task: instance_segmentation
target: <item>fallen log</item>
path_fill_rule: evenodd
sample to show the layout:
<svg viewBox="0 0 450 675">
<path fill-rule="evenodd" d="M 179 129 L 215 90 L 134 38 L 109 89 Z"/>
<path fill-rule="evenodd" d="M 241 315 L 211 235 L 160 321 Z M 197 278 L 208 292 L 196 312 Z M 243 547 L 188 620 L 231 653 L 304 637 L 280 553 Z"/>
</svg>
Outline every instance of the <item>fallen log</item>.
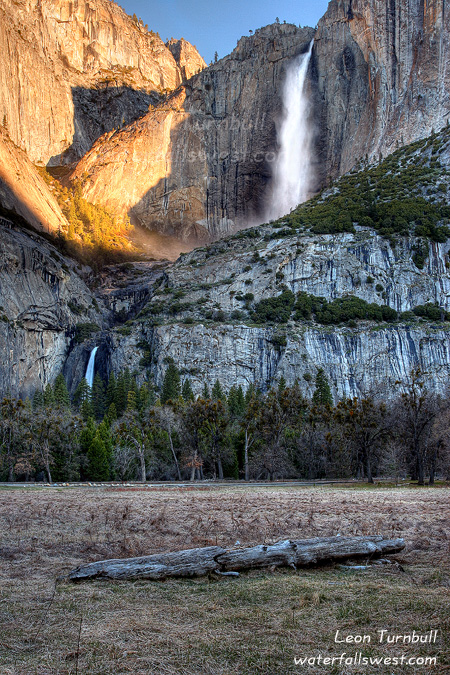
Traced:
<svg viewBox="0 0 450 675">
<path fill-rule="evenodd" d="M 287 566 L 294 568 L 353 558 L 371 558 L 383 556 L 401 551 L 405 546 L 404 539 L 386 539 L 381 536 L 349 537 L 331 537 L 292 541 L 287 540 L 271 545 L 261 545 L 242 549 L 228 550 L 215 546 L 152 555 L 136 558 L 106 560 L 83 565 L 69 572 L 66 578 L 72 582 L 102 578 L 107 579 L 126 579 L 130 580 L 143 579 L 159 580 L 171 577 L 190 577 L 201 576 L 211 573 L 224 574 L 257 568 Z"/>
</svg>

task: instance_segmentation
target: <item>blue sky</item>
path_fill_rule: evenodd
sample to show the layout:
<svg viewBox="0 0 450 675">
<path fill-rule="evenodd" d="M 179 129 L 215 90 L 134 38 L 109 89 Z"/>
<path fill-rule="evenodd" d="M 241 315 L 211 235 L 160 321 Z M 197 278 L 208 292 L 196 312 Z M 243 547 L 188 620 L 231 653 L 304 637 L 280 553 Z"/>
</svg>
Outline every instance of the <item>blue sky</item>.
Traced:
<svg viewBox="0 0 450 675">
<path fill-rule="evenodd" d="M 129 15 L 134 13 L 139 17 L 164 40 L 171 37 L 183 37 L 196 46 L 207 63 L 213 60 L 216 49 L 220 58 L 231 52 L 242 35 L 248 35 L 248 30 L 254 30 L 275 21 L 276 17 L 291 23 L 304 26 L 315 26 L 328 7 L 328 0 L 256 0 L 117 0 Z"/>
</svg>

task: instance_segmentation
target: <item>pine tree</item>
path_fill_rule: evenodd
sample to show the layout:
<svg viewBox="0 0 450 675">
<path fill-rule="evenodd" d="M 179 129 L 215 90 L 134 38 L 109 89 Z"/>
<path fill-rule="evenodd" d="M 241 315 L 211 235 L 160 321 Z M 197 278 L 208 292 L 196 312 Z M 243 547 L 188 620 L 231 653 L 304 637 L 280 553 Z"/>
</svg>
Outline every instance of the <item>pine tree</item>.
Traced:
<svg viewBox="0 0 450 675">
<path fill-rule="evenodd" d="M 247 407 L 249 403 L 256 395 L 256 388 L 254 384 L 255 383 L 251 383 L 247 389 L 245 395 L 245 403 Z"/>
<path fill-rule="evenodd" d="M 92 408 L 94 415 L 97 420 L 101 420 L 105 413 L 106 408 L 105 397 L 105 393 L 103 381 L 98 372 L 94 378 L 92 390 L 91 395 L 91 402 Z"/>
<path fill-rule="evenodd" d="M 106 398 L 105 402 L 106 408 L 108 411 L 111 405 L 111 404 L 115 402 L 116 388 L 116 381 L 114 373 L 112 372 L 109 377 L 106 392 Z"/>
<path fill-rule="evenodd" d="M 124 373 L 120 373 L 117 379 L 117 382 L 115 390 L 115 397 L 114 401 L 116 408 L 117 413 L 119 417 L 122 415 L 126 408 L 128 391 L 126 389 L 125 377 Z"/>
<path fill-rule="evenodd" d="M 74 405 L 80 410 L 84 401 L 90 397 L 90 389 L 86 378 L 83 378 L 78 385 L 75 391 L 73 398 Z"/>
<path fill-rule="evenodd" d="M 187 402 L 192 401 L 194 400 L 194 396 L 190 379 L 188 378 L 184 381 L 182 389 L 182 396 L 184 401 Z"/>
<path fill-rule="evenodd" d="M 127 411 L 137 410 L 138 406 L 137 403 L 136 392 L 132 390 L 128 390 L 127 401 Z"/>
<path fill-rule="evenodd" d="M 228 406 L 231 416 L 236 417 L 240 417 L 244 413 L 245 409 L 245 400 L 241 384 L 238 388 L 234 386 L 230 389 L 228 397 Z"/>
<path fill-rule="evenodd" d="M 110 470 L 107 452 L 105 444 L 99 435 L 96 435 L 91 443 L 87 453 L 88 465 L 88 478 L 97 481 L 105 481 L 109 479 L 109 472 Z"/>
<path fill-rule="evenodd" d="M 113 401 L 109 407 L 105 418 L 111 425 L 117 418 L 117 413 L 115 404 Z"/>
<path fill-rule="evenodd" d="M 36 390 L 33 397 L 33 409 L 36 410 L 43 407 L 44 405 L 44 399 L 43 392 L 39 390 Z"/>
<path fill-rule="evenodd" d="M 156 398 L 155 392 L 154 388 L 152 384 L 144 383 L 139 390 L 138 405 L 140 411 L 145 410 L 155 404 Z"/>
<path fill-rule="evenodd" d="M 164 404 L 170 400 L 174 401 L 180 397 L 181 393 L 181 387 L 180 374 L 172 360 L 168 366 L 164 379 L 161 392 L 161 403 Z"/>
<path fill-rule="evenodd" d="M 81 405 L 80 410 L 81 415 L 84 421 L 87 422 L 90 418 L 94 416 L 94 412 L 91 404 L 90 397 L 84 399 Z"/>
<path fill-rule="evenodd" d="M 134 409 L 140 409 L 140 391 L 135 377 L 132 379 L 128 393 L 127 400 L 127 406 L 131 394 L 135 401 L 134 405 Z"/>
<path fill-rule="evenodd" d="M 97 436 L 99 436 L 103 442 L 105 446 L 106 454 L 108 462 L 109 472 L 109 477 L 112 473 L 113 457 L 113 440 L 111 432 L 111 425 L 106 417 L 99 425 L 97 429 Z"/>
<path fill-rule="evenodd" d="M 62 408 L 70 408 L 70 396 L 67 387 L 65 379 L 62 373 L 56 377 L 54 388 L 54 400 L 56 405 Z"/>
<path fill-rule="evenodd" d="M 333 399 L 328 381 L 323 369 L 321 367 L 316 374 L 315 385 L 315 390 L 313 396 L 313 401 L 316 405 L 331 406 L 333 405 Z"/>
<path fill-rule="evenodd" d="M 54 392 L 52 386 L 49 384 L 47 384 L 44 390 L 44 405 L 47 406 L 51 406 L 55 403 Z"/>
<path fill-rule="evenodd" d="M 208 400 L 210 397 L 209 387 L 208 386 L 206 382 L 205 381 L 204 386 L 202 392 L 202 397 L 204 400 Z"/>
<path fill-rule="evenodd" d="M 226 400 L 226 397 L 224 393 L 221 385 L 218 378 L 214 384 L 212 391 L 212 399 L 218 401 L 218 400 L 222 401 Z"/>
<path fill-rule="evenodd" d="M 96 432 L 96 427 L 94 419 L 92 417 L 87 420 L 86 426 L 82 429 L 79 440 L 81 452 L 85 455 L 87 455 L 90 446 L 95 436 Z"/>
<path fill-rule="evenodd" d="M 281 394 L 286 388 L 286 381 L 284 377 L 285 376 L 281 376 L 278 383 L 278 393 Z"/>
</svg>

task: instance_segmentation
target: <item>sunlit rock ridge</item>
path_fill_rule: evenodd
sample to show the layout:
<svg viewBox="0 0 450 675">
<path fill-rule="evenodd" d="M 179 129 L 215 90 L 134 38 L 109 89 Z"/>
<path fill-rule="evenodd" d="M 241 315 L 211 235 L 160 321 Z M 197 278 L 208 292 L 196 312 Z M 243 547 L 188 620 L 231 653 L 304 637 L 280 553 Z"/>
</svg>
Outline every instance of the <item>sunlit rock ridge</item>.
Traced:
<svg viewBox="0 0 450 675">
<path fill-rule="evenodd" d="M 162 91 L 175 89 L 183 80 L 187 62 L 189 75 L 200 70 L 206 65 L 192 45 L 186 59 L 186 45 L 179 52 L 184 59 L 181 66 L 157 34 L 150 32 L 136 23 L 116 3 L 106 0 L 2 0 L 0 8 L 0 122 L 6 124 L 12 140 L 25 151 L 33 162 L 54 165 L 75 161 L 85 154 L 97 138 L 106 132 L 130 122 L 146 112 L 150 103 L 158 102 Z"/>
</svg>

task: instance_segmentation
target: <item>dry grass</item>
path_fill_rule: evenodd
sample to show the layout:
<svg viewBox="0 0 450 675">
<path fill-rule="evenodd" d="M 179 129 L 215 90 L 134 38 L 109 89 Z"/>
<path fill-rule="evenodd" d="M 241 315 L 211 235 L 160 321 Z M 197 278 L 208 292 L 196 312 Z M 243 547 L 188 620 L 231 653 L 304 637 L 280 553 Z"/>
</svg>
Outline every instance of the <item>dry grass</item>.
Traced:
<svg viewBox="0 0 450 675">
<path fill-rule="evenodd" d="M 193 488 L 111 489 L 9 489 L 0 491 L 0 674 L 122 674 L 281 675 L 303 671 L 294 665 L 294 656 L 356 652 L 355 645 L 334 645 L 335 630 L 345 634 L 370 633 L 376 641 L 378 629 L 386 628 L 396 633 L 440 629 L 438 645 L 383 647 L 366 644 L 362 651 L 367 655 L 419 654 L 440 656 L 436 674 L 450 671 L 449 643 L 450 557 L 449 489 L 375 488 L 243 488 L 235 486 L 218 489 Z M 402 565 L 375 566 L 361 572 L 332 567 L 317 570 L 256 572 L 233 579 L 174 580 L 166 582 L 98 582 L 76 585 L 55 582 L 56 578 L 78 564 L 107 557 L 124 557 L 212 544 L 230 547 L 239 541 L 241 545 L 338 533 L 345 534 L 378 534 L 404 536 L 408 543 L 406 551 L 396 558 Z M 302 672 L 338 674 L 393 673 L 393 667 L 326 666 L 309 668 Z M 394 672 L 423 673 L 429 671 L 421 667 L 407 667 Z"/>
</svg>

